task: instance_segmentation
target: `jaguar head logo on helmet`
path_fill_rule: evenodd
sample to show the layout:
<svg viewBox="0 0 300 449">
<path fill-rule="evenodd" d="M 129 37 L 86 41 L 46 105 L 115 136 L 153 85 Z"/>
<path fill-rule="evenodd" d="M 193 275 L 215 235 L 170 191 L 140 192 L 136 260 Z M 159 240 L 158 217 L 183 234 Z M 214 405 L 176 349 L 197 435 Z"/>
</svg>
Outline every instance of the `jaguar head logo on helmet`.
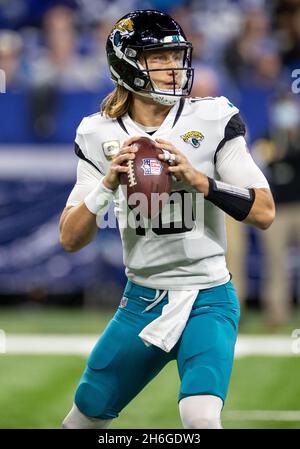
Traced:
<svg viewBox="0 0 300 449">
<path fill-rule="evenodd" d="M 194 70 L 191 66 L 192 58 L 192 44 L 188 42 L 182 29 L 178 23 L 168 15 L 159 11 L 151 10 L 138 10 L 128 14 L 118 21 L 108 37 L 106 48 L 108 63 L 112 79 L 115 84 L 120 85 L 132 92 L 152 99 L 156 102 L 165 105 L 173 105 L 181 98 L 189 95 L 192 87 Z M 156 54 L 162 55 L 161 61 L 164 61 L 164 55 L 169 55 L 173 60 L 165 58 L 166 64 L 165 68 L 150 62 Z M 169 79 L 165 78 L 167 71 Z"/>
</svg>

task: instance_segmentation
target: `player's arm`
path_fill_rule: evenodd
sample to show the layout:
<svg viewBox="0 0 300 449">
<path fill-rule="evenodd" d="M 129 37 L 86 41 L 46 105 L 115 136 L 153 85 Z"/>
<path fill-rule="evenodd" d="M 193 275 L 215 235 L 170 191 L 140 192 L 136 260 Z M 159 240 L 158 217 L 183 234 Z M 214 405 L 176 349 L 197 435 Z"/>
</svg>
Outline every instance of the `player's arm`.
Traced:
<svg viewBox="0 0 300 449">
<path fill-rule="evenodd" d="M 83 201 L 75 206 L 70 205 L 65 207 L 62 213 L 59 224 L 60 236 L 60 242 L 65 250 L 65 251 L 72 252 L 77 251 L 92 241 L 96 235 L 97 227 L 95 215 L 90 212 Z"/>
<path fill-rule="evenodd" d="M 252 206 L 248 215 L 242 222 L 253 225 L 263 230 L 269 229 L 275 218 L 275 206 L 272 194 L 269 188 L 255 188 L 255 200 Z"/>
<path fill-rule="evenodd" d="M 275 206 L 272 194 L 267 180 L 248 152 L 247 145 L 244 137 L 240 136 L 226 142 L 224 146 L 217 157 L 216 164 L 216 169 L 220 177 L 224 184 L 209 180 L 209 192 L 207 196 L 208 199 L 218 194 L 218 186 L 222 190 L 224 187 L 223 197 L 226 201 L 226 196 L 231 194 L 232 203 L 235 203 L 240 210 L 236 212 L 237 214 L 237 219 L 244 222 L 265 230 L 271 225 L 275 217 Z M 230 193 L 230 186 L 232 186 L 232 190 Z"/>
<path fill-rule="evenodd" d="M 216 162 L 216 169 L 221 180 L 217 180 L 209 177 L 195 169 L 184 155 L 169 142 L 162 139 L 157 139 L 157 144 L 158 148 L 165 149 L 173 156 L 173 161 L 175 165 L 169 167 L 169 171 L 179 179 L 203 193 L 205 198 L 239 221 L 244 221 L 261 229 L 267 229 L 272 223 L 275 217 L 275 208 L 273 198 L 266 179 L 261 171 L 254 162 L 247 150 L 245 139 L 241 136 L 230 140 L 223 145 L 222 149 L 219 153 Z M 160 155 L 161 160 L 166 156 Z"/>
<path fill-rule="evenodd" d="M 61 216 L 59 225 L 60 235 L 60 241 L 64 249 L 69 252 L 74 252 L 79 250 L 91 242 L 95 237 L 97 230 L 97 217 L 104 215 L 113 199 L 113 193 L 119 184 L 119 173 L 128 171 L 128 167 L 120 165 L 125 161 L 134 158 L 136 150 L 135 146 L 128 147 L 138 138 L 136 136 L 125 141 L 119 153 L 113 158 L 107 174 L 103 176 L 90 164 L 85 160 L 79 160 L 77 171 L 77 181 L 68 199 Z"/>
<path fill-rule="evenodd" d="M 98 186 L 104 176 L 93 166 L 85 160 L 79 159 L 77 170 L 77 178 L 76 183 L 71 192 L 61 216 L 59 225 L 60 235 L 60 241 L 64 249 L 69 252 L 77 251 L 92 241 L 96 234 L 97 228 L 96 219 L 96 215 L 91 212 L 87 207 L 84 201 L 87 196 Z"/>
</svg>

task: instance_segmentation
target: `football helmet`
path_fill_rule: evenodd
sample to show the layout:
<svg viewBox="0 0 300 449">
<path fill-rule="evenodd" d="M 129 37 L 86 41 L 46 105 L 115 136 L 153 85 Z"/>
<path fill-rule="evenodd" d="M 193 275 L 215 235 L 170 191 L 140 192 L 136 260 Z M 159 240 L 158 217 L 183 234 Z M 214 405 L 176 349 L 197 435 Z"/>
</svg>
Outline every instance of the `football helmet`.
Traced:
<svg viewBox="0 0 300 449">
<path fill-rule="evenodd" d="M 109 35 L 107 41 L 106 49 L 109 68 L 113 82 L 137 94 L 148 97 L 161 104 L 168 105 L 173 105 L 181 98 L 189 95 L 192 87 L 194 70 L 191 66 L 192 54 L 192 44 L 188 42 L 182 29 L 178 23 L 167 14 L 154 10 L 137 10 L 126 15 L 118 21 Z M 176 67 L 149 69 L 147 62 L 147 54 L 156 50 L 177 50 L 180 55 L 180 64 L 176 63 Z M 150 76 L 151 72 L 166 71 L 172 72 L 173 82 L 168 83 L 168 89 L 159 88 Z"/>
</svg>

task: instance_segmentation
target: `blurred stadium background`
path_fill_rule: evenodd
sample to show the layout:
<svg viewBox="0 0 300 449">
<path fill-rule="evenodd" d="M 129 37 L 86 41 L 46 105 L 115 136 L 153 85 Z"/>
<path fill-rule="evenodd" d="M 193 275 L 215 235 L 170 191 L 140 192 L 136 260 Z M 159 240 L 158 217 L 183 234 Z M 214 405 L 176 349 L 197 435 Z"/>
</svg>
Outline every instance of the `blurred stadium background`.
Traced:
<svg viewBox="0 0 300 449">
<path fill-rule="evenodd" d="M 93 243 L 78 253 L 68 254 L 61 249 L 58 237 L 58 219 L 75 180 L 77 159 L 72 150 L 76 128 L 83 116 L 96 112 L 102 99 L 113 87 L 108 75 L 105 56 L 105 40 L 113 22 L 132 9 L 159 9 L 171 13 L 181 24 L 194 44 L 194 64 L 196 72 L 193 96 L 225 95 L 239 107 L 248 127 L 247 137 L 250 151 L 269 179 L 277 204 L 277 220 L 267 233 L 228 220 L 228 263 L 241 300 L 242 314 L 236 360 L 228 398 L 223 414 L 223 427 L 272 428 L 300 428 L 300 350 L 299 339 L 300 279 L 300 94 L 292 91 L 293 71 L 300 68 L 300 0 L 217 0 L 172 0 L 126 1 L 90 0 L 0 0 L 0 68 L 6 75 L 6 91 L 0 94 L 0 327 L 0 428 L 57 428 L 71 406 L 73 393 L 85 364 L 86 355 L 92 343 L 103 329 L 118 305 L 125 280 L 118 231 L 102 229 Z M 170 364 L 127 408 L 113 425 L 114 428 L 180 428 L 177 407 L 178 382 L 175 364 Z"/>
</svg>

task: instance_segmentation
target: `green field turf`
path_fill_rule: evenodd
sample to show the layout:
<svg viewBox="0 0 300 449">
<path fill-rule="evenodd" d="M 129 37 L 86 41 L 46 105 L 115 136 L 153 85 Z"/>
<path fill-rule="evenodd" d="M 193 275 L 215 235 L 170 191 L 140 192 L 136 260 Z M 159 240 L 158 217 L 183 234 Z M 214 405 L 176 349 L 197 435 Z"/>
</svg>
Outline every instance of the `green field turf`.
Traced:
<svg viewBox="0 0 300 449">
<path fill-rule="evenodd" d="M 107 323 L 114 313 L 114 311 L 108 310 L 94 310 L 86 311 L 79 309 L 50 309 L 45 308 L 41 309 L 19 308 L 0 308 L 0 329 L 3 329 L 6 333 L 15 334 L 21 334 L 25 333 L 36 334 L 54 334 L 59 333 L 74 334 L 97 334 L 103 331 Z"/>
<path fill-rule="evenodd" d="M 85 358 L 77 356 L 56 356 L 0 355 L 0 375 L 1 395 L 0 428 L 59 428 L 63 418 L 71 406 L 73 393 L 85 364 Z M 300 422 L 260 421 L 249 421 L 231 420 L 228 414 L 232 411 L 253 410 L 300 410 L 300 404 L 300 357 L 249 357 L 236 360 L 229 393 L 223 414 L 223 427 L 228 428 L 300 428 Z M 134 399 L 113 423 L 112 428 L 180 428 L 181 424 L 178 416 L 177 397 L 179 383 L 175 362 L 172 362 Z"/>
<path fill-rule="evenodd" d="M 103 331 L 107 323 L 114 313 L 114 310 L 100 309 L 92 310 L 70 309 L 34 308 L 0 308 L 0 328 L 6 332 L 15 334 L 32 333 L 53 334 L 57 333 L 96 334 Z M 263 314 L 257 311 L 250 311 L 246 310 L 242 312 L 240 327 L 240 333 L 253 334 L 280 334 L 291 335 L 293 329 L 300 328 L 300 311 L 295 310 L 290 321 L 286 325 L 278 327 L 269 327 L 265 321 Z"/>
<path fill-rule="evenodd" d="M 0 379 L 1 391 L 0 428 L 58 428 L 63 418 L 71 406 L 74 391 L 85 364 L 85 358 L 80 356 L 28 355 L 0 355 Z M 234 428 L 300 428 L 300 421 L 269 421 L 232 419 L 232 412 L 259 410 L 300 410 L 300 357 L 248 357 L 236 360 L 229 393 L 223 414 L 223 426 Z M 49 309 L 34 307 L 32 308 L 0 308 L 0 328 L 9 334 L 100 334 L 115 311 L 103 310 Z M 181 428 L 178 412 L 177 399 L 179 384 L 175 362 L 168 365 L 122 413 L 118 420 L 113 421 L 112 428 Z M 261 313 L 244 311 L 239 333 L 262 334 L 273 333 L 290 335 L 293 329 L 300 328 L 298 314 L 294 314 L 290 324 L 275 329 L 267 327 Z"/>
</svg>

